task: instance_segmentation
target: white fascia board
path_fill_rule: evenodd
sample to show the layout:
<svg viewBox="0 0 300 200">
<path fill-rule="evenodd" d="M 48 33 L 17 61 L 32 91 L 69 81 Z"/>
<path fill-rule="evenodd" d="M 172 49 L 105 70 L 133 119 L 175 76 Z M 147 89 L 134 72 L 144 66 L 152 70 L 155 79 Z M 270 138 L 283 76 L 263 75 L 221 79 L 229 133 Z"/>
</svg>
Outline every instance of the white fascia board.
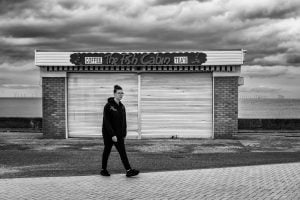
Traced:
<svg viewBox="0 0 300 200">
<path fill-rule="evenodd" d="M 199 50 L 200 51 L 181 51 L 184 52 L 201 52 L 207 54 L 207 61 L 201 65 L 206 66 L 213 65 L 211 66 L 224 65 L 242 65 L 244 61 L 245 50 L 210 50 L 212 51 L 207 50 L 203 51 Z M 79 52 L 81 51 L 76 52 L 70 51 L 66 52 L 54 51 L 46 51 L 36 50 L 35 53 L 35 65 L 38 66 L 75 66 L 74 64 L 70 62 L 70 58 L 71 54 L 76 53 L 106 53 L 97 51 L 93 52 Z M 127 52 L 130 53 L 151 53 L 149 52 Z M 153 53 L 168 53 L 166 52 L 150 52 Z M 181 53 L 179 52 L 167 52 L 170 53 Z M 127 53 L 125 52 L 114 52 L 117 53 Z M 114 53 L 112 52 L 106 52 L 109 53 Z"/>
</svg>

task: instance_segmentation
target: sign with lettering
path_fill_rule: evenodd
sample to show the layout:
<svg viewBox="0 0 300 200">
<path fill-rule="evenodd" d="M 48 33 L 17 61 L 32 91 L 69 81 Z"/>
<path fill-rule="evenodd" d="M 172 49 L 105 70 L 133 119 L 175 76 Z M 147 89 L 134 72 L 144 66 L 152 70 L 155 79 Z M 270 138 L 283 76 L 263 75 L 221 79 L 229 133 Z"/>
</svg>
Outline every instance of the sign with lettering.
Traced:
<svg viewBox="0 0 300 200">
<path fill-rule="evenodd" d="M 85 57 L 85 64 L 102 64 L 102 57 Z"/>
<path fill-rule="evenodd" d="M 75 53 L 71 54 L 70 58 L 70 62 L 76 65 L 118 65 L 201 65 L 207 61 L 206 54 L 201 52 L 194 52 L 172 53 L 115 53 Z"/>
<path fill-rule="evenodd" d="M 188 64 L 188 57 L 186 56 L 180 56 L 178 57 L 174 57 L 174 64 Z"/>
</svg>

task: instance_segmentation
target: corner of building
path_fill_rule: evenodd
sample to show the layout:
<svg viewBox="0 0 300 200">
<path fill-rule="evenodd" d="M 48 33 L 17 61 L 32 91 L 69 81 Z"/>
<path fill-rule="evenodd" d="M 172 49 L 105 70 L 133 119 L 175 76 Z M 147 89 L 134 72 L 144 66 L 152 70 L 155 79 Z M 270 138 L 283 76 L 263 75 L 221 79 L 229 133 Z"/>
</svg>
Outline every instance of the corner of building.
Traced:
<svg viewBox="0 0 300 200">
<path fill-rule="evenodd" d="M 237 133 L 238 129 L 238 82 L 239 76 L 228 76 L 224 77 L 214 77 L 214 139 L 230 139 Z"/>
<path fill-rule="evenodd" d="M 44 138 L 49 138 L 62 139 L 66 138 L 66 129 L 65 122 L 66 124 L 65 109 L 65 77 L 42 77 L 42 84 L 43 94 L 42 98 L 43 110 L 43 134 Z"/>
</svg>

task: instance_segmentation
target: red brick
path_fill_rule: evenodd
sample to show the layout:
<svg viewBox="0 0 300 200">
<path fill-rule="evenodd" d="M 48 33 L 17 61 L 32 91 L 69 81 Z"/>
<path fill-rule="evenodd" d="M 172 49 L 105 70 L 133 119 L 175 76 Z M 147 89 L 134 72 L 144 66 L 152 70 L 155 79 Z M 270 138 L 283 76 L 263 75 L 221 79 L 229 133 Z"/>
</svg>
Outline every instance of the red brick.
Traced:
<svg viewBox="0 0 300 200">
<path fill-rule="evenodd" d="M 43 133 L 44 137 L 49 138 L 65 138 L 65 114 L 64 116 L 65 110 L 65 77 L 43 77 L 42 81 L 43 93 Z"/>
<path fill-rule="evenodd" d="M 231 138 L 233 134 L 236 134 L 238 129 L 238 77 L 214 77 L 214 112 L 215 110 L 214 117 L 214 132 L 215 138 Z"/>
</svg>

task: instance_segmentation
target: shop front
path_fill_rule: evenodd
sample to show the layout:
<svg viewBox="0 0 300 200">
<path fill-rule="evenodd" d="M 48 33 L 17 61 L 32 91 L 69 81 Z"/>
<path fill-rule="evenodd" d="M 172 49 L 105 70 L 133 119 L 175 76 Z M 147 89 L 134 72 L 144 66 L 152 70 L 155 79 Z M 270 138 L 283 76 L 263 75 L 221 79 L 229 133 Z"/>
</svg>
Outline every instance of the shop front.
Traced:
<svg viewBox="0 0 300 200">
<path fill-rule="evenodd" d="M 228 138 L 237 132 L 238 102 L 238 88 L 240 77 L 240 69 L 244 59 L 244 50 L 179 52 L 61 52 L 36 50 L 35 55 L 35 65 L 40 67 L 43 87 L 43 132 L 45 137 L 54 138 L 85 137 L 101 137 L 101 132 L 103 108 L 109 96 L 113 96 L 113 86 L 117 84 L 122 86 L 125 93 L 124 99 L 122 101 L 126 108 L 127 116 L 127 129 L 129 138 Z"/>
</svg>

